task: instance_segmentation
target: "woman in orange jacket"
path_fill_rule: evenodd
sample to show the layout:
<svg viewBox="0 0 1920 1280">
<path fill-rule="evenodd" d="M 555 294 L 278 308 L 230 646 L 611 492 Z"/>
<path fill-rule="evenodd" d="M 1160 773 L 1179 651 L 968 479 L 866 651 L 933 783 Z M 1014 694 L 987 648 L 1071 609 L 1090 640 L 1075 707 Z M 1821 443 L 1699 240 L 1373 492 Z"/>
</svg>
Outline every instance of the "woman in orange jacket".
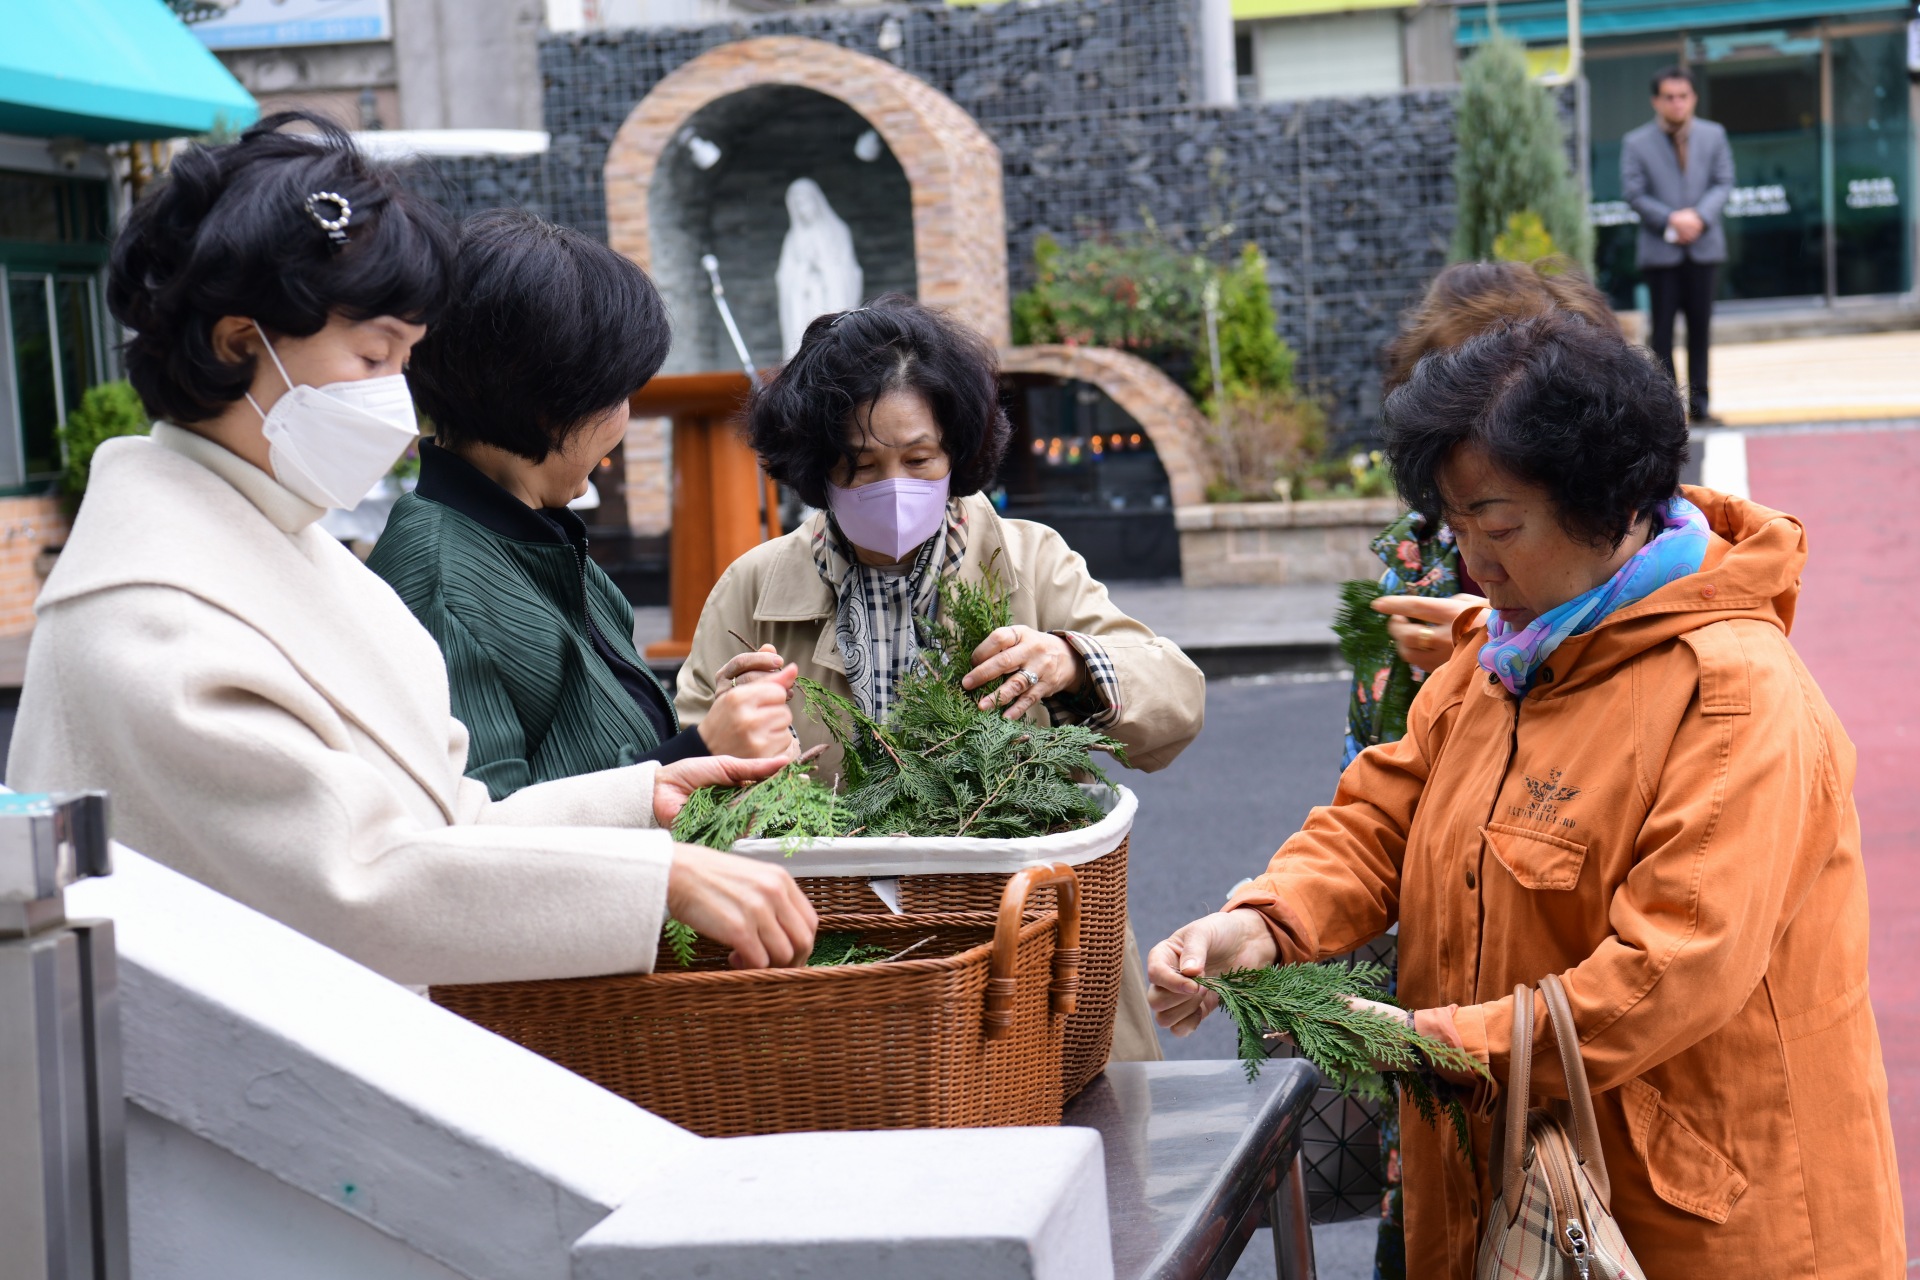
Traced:
<svg viewBox="0 0 1920 1280">
<path fill-rule="evenodd" d="M 1867 994 L 1867 896 L 1853 792 L 1854 748 L 1787 639 L 1807 547 L 1798 521 L 1741 499 L 1677 484 L 1687 445 L 1684 408 L 1671 381 L 1614 333 L 1556 314 L 1505 327 L 1428 358 L 1386 405 L 1388 451 L 1404 497 L 1417 509 L 1443 511 L 1492 610 L 1456 622 L 1456 654 L 1421 686 L 1403 740 L 1363 750 L 1335 794 L 1220 911 L 1183 927 L 1149 956 L 1150 1000 L 1162 1025 L 1186 1034 L 1216 1003 L 1191 980 L 1202 973 L 1339 956 L 1399 925 L 1400 994 L 1421 1030 L 1458 1044 L 1505 1081 L 1513 1052 L 1529 1053 L 1537 1095 L 1567 1096 L 1544 1007 L 1536 1008 L 1534 1044 L 1513 1045 L 1513 988 L 1558 973 L 1572 1002 L 1621 1229 L 1651 1280 L 1712 1275 L 1890 1278 L 1906 1274 L 1901 1205 L 1877 1030 Z M 1492 1196 L 1488 1121 L 1477 1121 L 1471 1163 L 1446 1132 L 1411 1123 L 1402 1134 L 1409 1275 L 1467 1280 Z"/>
</svg>

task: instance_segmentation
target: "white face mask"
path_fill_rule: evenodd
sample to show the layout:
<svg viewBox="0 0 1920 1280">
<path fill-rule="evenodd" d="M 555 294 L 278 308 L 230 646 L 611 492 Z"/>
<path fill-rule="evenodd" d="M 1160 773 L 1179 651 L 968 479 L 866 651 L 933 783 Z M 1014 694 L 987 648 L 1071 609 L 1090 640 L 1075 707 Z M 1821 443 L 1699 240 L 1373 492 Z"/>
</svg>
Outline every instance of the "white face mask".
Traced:
<svg viewBox="0 0 1920 1280">
<path fill-rule="evenodd" d="M 249 392 L 246 399 L 261 414 L 274 476 L 287 489 L 316 506 L 353 509 L 398 460 L 418 434 L 416 414 L 404 376 L 398 374 L 322 386 L 294 385 L 259 325 L 255 322 L 271 358 L 289 389 L 264 413 Z"/>
</svg>

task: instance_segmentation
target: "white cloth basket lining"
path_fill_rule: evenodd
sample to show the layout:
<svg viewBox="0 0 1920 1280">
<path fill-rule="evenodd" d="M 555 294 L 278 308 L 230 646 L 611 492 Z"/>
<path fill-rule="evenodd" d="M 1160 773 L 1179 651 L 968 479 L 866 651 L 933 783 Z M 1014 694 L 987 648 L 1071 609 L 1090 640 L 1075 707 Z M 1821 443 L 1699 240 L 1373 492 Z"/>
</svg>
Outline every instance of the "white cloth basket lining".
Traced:
<svg viewBox="0 0 1920 1280">
<path fill-rule="evenodd" d="M 895 877 L 904 875 L 1010 873 L 1034 864 L 1059 862 L 1076 867 L 1112 851 L 1130 834 L 1138 800 L 1128 787 L 1081 784 L 1107 811 L 1101 820 L 1084 828 L 1046 836 L 997 839 L 966 837 L 847 837 L 816 839 L 794 846 L 780 839 L 754 839 L 735 843 L 734 853 L 785 866 L 795 877 Z"/>
</svg>

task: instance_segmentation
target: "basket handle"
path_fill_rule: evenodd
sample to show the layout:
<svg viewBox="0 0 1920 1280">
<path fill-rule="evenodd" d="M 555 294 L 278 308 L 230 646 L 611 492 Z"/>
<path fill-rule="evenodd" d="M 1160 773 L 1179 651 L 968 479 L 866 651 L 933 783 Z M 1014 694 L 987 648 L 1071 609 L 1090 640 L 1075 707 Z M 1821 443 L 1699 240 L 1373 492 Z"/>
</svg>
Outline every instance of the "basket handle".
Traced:
<svg viewBox="0 0 1920 1280">
<path fill-rule="evenodd" d="M 1059 917 L 1049 993 L 1050 1014 L 1069 1014 L 1075 1011 L 1079 981 L 1080 953 L 1080 909 L 1077 877 L 1072 868 L 1062 863 L 1032 865 L 1013 874 L 1004 888 L 995 931 L 988 984 L 985 1025 L 987 1039 L 1003 1039 L 1011 1034 L 1014 1019 L 1018 942 L 1028 897 L 1035 888 L 1054 887 L 1057 895 Z"/>
</svg>

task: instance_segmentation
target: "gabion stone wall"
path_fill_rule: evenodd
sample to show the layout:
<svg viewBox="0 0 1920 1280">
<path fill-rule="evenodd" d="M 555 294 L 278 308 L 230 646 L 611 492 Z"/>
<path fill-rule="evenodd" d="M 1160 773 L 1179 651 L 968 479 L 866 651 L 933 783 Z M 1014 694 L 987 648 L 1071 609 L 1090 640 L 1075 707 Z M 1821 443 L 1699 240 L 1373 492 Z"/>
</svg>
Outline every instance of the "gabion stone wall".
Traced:
<svg viewBox="0 0 1920 1280">
<path fill-rule="evenodd" d="M 1192 106 L 1196 77 L 1190 0 L 1056 0 L 989 8 L 907 7 L 783 13 L 750 23 L 547 37 L 540 47 L 551 152 L 534 160 L 449 162 L 440 167 L 441 196 L 457 209 L 515 203 L 605 237 L 601 171 L 608 144 L 636 103 L 669 71 L 712 47 L 749 36 L 787 34 L 810 37 L 885 58 L 943 91 L 977 119 L 1002 150 L 1012 286 L 1029 285 L 1033 242 L 1044 233 L 1068 243 L 1092 234 L 1157 227 L 1176 239 L 1229 255 L 1250 239 L 1267 251 L 1281 330 L 1299 354 L 1298 373 L 1328 404 L 1341 439 L 1364 439 L 1378 419 L 1378 350 L 1445 257 L 1452 226 L 1453 95 L 1447 91 L 1217 108 Z"/>
</svg>

